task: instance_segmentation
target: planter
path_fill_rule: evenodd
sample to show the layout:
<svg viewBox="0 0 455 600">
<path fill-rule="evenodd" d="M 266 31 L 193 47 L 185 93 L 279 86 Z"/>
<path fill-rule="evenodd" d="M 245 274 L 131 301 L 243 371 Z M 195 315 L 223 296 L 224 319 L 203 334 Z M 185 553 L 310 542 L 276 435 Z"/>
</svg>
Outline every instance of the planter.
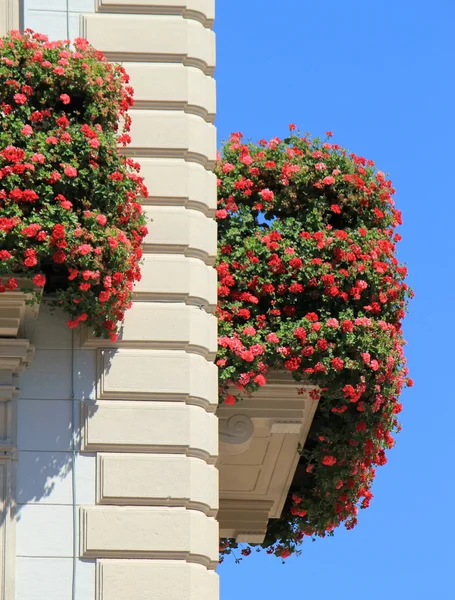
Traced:
<svg viewBox="0 0 455 600">
<path fill-rule="evenodd" d="M 0 40 L 5 65 L 0 75 L 0 96 L 2 100 L 2 141 L 0 145 L 1 213 L 0 222 L 0 259 L 3 269 L 14 272 L 25 270 L 49 294 L 56 294 L 59 305 L 69 316 L 68 326 L 74 328 L 84 323 L 101 336 L 115 340 L 126 310 L 131 305 L 133 284 L 140 278 L 141 243 L 147 233 L 146 222 L 139 199 L 148 195 L 142 179 L 137 173 L 139 165 L 119 151 L 119 146 L 130 143 L 128 109 L 133 103 L 127 75 L 122 67 L 108 62 L 85 40 L 77 38 L 73 44 L 59 42 L 48 44 L 46 36 L 30 32 L 13 32 Z M 66 58 L 61 65 L 62 52 Z"/>
</svg>

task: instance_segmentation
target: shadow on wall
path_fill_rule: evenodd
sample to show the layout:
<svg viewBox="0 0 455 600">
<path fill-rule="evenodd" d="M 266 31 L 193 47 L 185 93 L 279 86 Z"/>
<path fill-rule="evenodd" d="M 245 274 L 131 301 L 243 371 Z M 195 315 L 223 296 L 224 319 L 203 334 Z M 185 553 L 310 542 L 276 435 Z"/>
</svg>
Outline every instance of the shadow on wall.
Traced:
<svg viewBox="0 0 455 600">
<path fill-rule="evenodd" d="M 91 418 L 96 412 L 95 404 L 100 370 L 97 366 L 100 351 L 93 347 L 83 347 L 81 332 L 70 330 L 66 324 L 67 317 L 60 311 L 52 312 L 49 306 L 43 303 L 30 340 L 36 348 L 34 359 L 30 367 L 20 375 L 18 383 L 20 394 L 17 400 L 17 436 L 18 458 L 16 469 L 16 493 L 11 495 L 16 499 L 16 518 L 21 519 L 21 513 L 26 505 L 73 505 L 73 465 L 75 461 L 76 501 L 78 505 L 95 503 L 95 484 L 96 454 L 80 453 L 83 434 L 81 403 L 89 403 L 93 406 L 88 412 Z M 109 370 L 115 350 L 109 349 L 104 358 L 104 371 Z"/>
</svg>

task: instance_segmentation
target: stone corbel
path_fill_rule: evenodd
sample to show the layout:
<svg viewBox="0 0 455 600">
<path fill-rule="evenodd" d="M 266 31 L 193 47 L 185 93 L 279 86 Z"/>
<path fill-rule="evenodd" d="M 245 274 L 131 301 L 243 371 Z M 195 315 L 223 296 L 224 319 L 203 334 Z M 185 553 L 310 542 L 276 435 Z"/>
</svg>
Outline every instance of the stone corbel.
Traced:
<svg viewBox="0 0 455 600">
<path fill-rule="evenodd" d="M 219 434 L 220 450 L 224 453 L 233 455 L 245 452 L 249 447 L 254 431 L 254 425 L 252 419 L 246 415 L 236 414 L 227 419 L 220 419 L 219 426 Z"/>
</svg>

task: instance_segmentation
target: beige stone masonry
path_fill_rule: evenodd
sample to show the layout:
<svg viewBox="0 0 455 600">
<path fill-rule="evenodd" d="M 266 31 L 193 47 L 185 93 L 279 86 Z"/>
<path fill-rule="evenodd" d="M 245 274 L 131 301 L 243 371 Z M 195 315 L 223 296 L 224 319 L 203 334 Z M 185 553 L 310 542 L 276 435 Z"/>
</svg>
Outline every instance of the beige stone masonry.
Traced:
<svg viewBox="0 0 455 600">
<path fill-rule="evenodd" d="M 135 287 L 135 299 L 143 301 L 176 302 L 180 301 L 190 305 L 202 306 L 208 312 L 213 313 L 216 307 L 216 271 L 198 259 L 176 255 L 156 255 L 149 254 L 145 255 L 141 281 Z"/>
<path fill-rule="evenodd" d="M 196 163 L 186 162 L 182 159 L 161 159 L 141 158 L 141 173 L 149 190 L 149 197 L 145 200 L 145 204 L 173 206 L 182 206 L 200 211 L 206 215 L 213 217 L 216 209 L 216 177 L 214 173 L 206 170 L 203 166 Z"/>
<path fill-rule="evenodd" d="M 101 453 L 98 455 L 99 483 L 97 494 L 99 504 L 116 504 L 178 506 L 198 510 L 209 516 L 216 516 L 218 508 L 218 471 L 216 467 L 196 458 L 188 458 L 182 455 L 162 454 L 157 455 Z"/>
<path fill-rule="evenodd" d="M 169 402 L 99 401 L 95 403 L 87 402 L 82 403 L 82 417 L 85 425 L 82 434 L 82 449 L 88 452 L 101 451 L 145 453 L 182 454 L 200 459 L 214 465 L 218 454 L 217 416 L 197 406 Z"/>
<path fill-rule="evenodd" d="M 123 348 L 144 348 L 170 350 L 182 350 L 189 353 L 198 354 L 212 360 L 217 352 L 216 317 L 195 306 L 189 306 L 179 303 L 136 302 L 134 312 L 128 311 L 116 346 Z M 86 329 L 82 333 L 82 343 L 83 347 L 106 348 L 113 349 L 110 340 L 98 339 Z"/>
<path fill-rule="evenodd" d="M 139 15 L 123 14 L 120 18 L 116 15 L 106 14 L 84 15 L 82 22 L 82 33 L 96 47 L 102 50 L 108 59 L 119 62 L 178 63 L 199 68 L 207 75 L 213 75 L 215 64 L 215 38 L 214 33 L 195 20 L 187 19 L 180 16 L 150 15 Z"/>
<path fill-rule="evenodd" d="M 98 380 L 97 397 L 104 400 L 128 399 L 135 400 L 158 400 L 176 402 L 183 402 L 200 406 L 211 412 L 215 410 L 218 384 L 216 366 L 202 356 L 181 351 L 138 349 L 129 349 L 109 350 L 99 350 L 98 368 L 99 372 Z M 136 376 L 131 378 L 131 372 L 135 372 Z M 153 381 L 153 388 L 149 383 Z"/>
<path fill-rule="evenodd" d="M 149 110 L 135 110 L 131 133 L 134 140 L 134 147 L 124 149 L 125 154 L 135 156 L 139 153 L 144 157 L 173 158 L 179 158 L 198 163 L 208 169 L 213 169 L 216 158 L 215 148 L 216 138 L 216 131 L 213 125 L 207 122 L 197 115 L 187 114 L 179 111 L 165 110 L 161 111 Z"/>
<path fill-rule="evenodd" d="M 213 266 L 216 256 L 216 225 L 215 221 L 204 216 L 200 211 L 184 209 L 180 207 L 168 206 L 146 206 L 145 211 L 150 220 L 149 232 L 144 241 L 144 252 L 149 253 L 162 253 L 183 254 L 188 257 L 198 258 L 208 265 Z"/>
<path fill-rule="evenodd" d="M 97 594 L 97 600 L 142 600 L 146 599 L 161 600 L 215 600 L 218 596 L 218 576 L 213 572 L 198 564 L 186 564 L 181 561 L 169 560 L 125 560 L 103 559 L 99 561 Z"/>
<path fill-rule="evenodd" d="M 96 600 L 218 600 L 218 578 L 214 572 L 218 559 L 218 471 L 215 465 L 218 455 L 217 370 L 213 363 L 217 348 L 217 325 L 215 315 L 217 280 L 213 266 L 216 253 L 216 177 L 212 172 L 216 157 L 216 138 L 213 124 L 216 107 L 214 72 L 214 0 L 97 0 L 97 14 L 82 16 L 83 34 L 111 60 L 121 61 L 130 74 L 136 102 L 132 112 L 132 144 L 124 152 L 139 162 L 149 193 L 143 202 L 150 229 L 143 246 L 142 278 L 135 288 L 133 308 L 128 311 L 116 344 L 97 339 L 87 330 L 82 331 L 81 346 L 97 349 L 97 382 L 95 398 L 81 403 L 81 451 L 97 454 L 96 485 L 96 505 L 81 508 L 80 529 L 80 556 L 97 560 Z"/>
<path fill-rule="evenodd" d="M 218 529 L 216 520 L 197 511 L 176 507 L 98 507 L 81 508 L 81 556 L 86 557 L 103 558 L 121 556 L 132 558 L 181 559 L 187 562 L 200 564 L 212 569 L 216 567 L 219 558 Z"/>
<path fill-rule="evenodd" d="M 135 91 L 134 100 L 135 98 L 134 109 L 143 109 L 180 110 L 186 113 L 198 115 L 208 122 L 213 123 L 216 110 L 216 93 L 215 82 L 213 78 L 204 74 L 201 70 L 195 67 L 187 67 L 182 64 L 138 63 L 125 62 L 123 65 L 131 78 L 131 83 Z"/>
</svg>

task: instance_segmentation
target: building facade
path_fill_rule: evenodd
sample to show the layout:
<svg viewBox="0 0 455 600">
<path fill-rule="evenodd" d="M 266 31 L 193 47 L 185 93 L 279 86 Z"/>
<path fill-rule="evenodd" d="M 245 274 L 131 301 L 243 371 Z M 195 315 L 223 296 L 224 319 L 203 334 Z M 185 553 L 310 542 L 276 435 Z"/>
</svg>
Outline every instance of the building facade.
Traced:
<svg viewBox="0 0 455 600">
<path fill-rule="evenodd" d="M 118 342 L 113 345 L 94 338 L 88 333 L 74 334 L 66 327 L 64 315 L 52 314 L 44 302 L 36 319 L 26 308 L 21 294 L 3 294 L 0 302 L 0 386 L 2 453 L 0 460 L 0 501 L 2 509 L 1 600 L 217 600 L 218 523 L 215 518 L 218 508 L 217 370 L 213 362 L 216 350 L 216 275 L 213 267 L 216 251 L 216 180 L 212 170 L 216 158 L 214 69 L 215 65 L 214 0 L 24 0 L 0 0 L 0 32 L 27 27 L 56 39 L 85 37 L 111 60 L 125 64 L 135 90 L 131 153 L 140 162 L 150 196 L 142 201 L 150 221 L 141 280 Z"/>
</svg>

